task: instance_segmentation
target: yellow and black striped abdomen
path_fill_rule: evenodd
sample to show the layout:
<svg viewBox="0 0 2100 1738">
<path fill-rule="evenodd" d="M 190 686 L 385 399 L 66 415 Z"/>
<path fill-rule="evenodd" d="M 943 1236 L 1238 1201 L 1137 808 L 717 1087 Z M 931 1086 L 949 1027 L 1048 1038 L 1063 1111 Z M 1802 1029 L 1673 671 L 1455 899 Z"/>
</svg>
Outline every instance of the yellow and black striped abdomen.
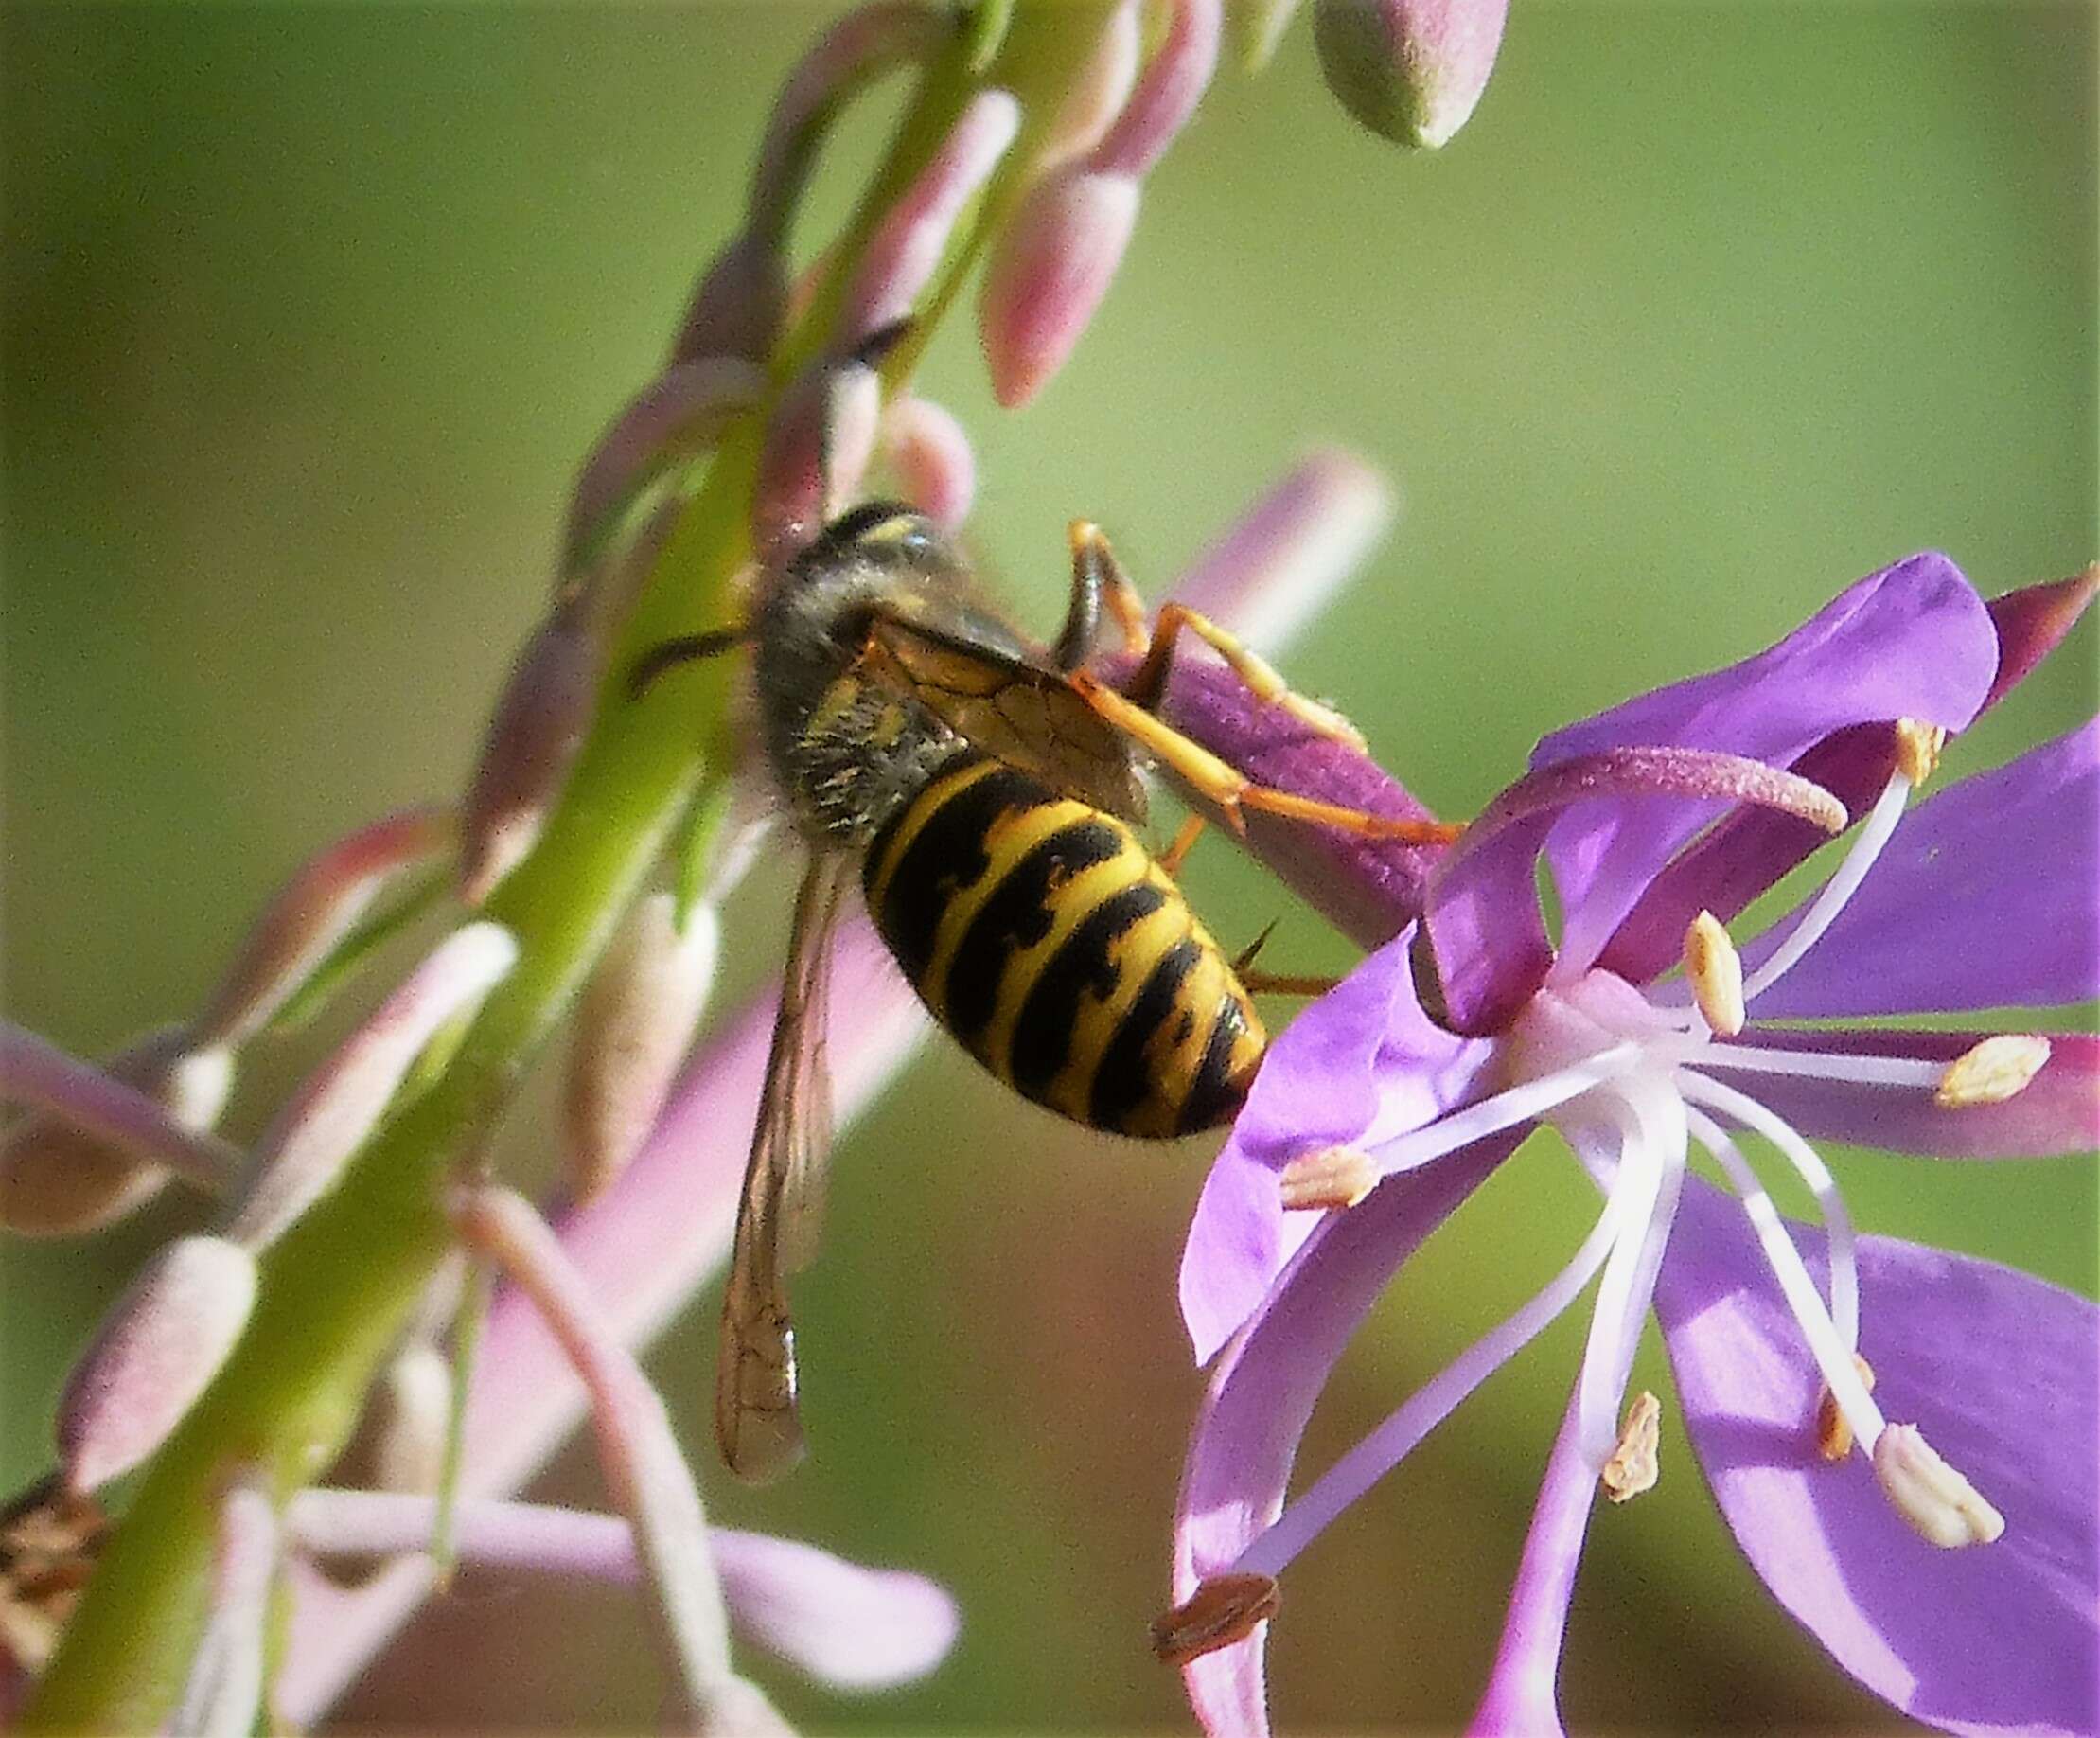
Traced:
<svg viewBox="0 0 2100 1738">
<path fill-rule="evenodd" d="M 1236 1113 L 1266 1044 L 1262 1026 L 1229 965 L 1170 878 L 1120 819 L 1055 791 L 1027 771 L 965 750 L 901 807 L 871 842 L 863 873 L 868 907 L 883 938 L 936 1019 L 993 1073 L 1033 1100 L 1087 1126 L 1160 1139 L 1219 1125 Z"/>
</svg>

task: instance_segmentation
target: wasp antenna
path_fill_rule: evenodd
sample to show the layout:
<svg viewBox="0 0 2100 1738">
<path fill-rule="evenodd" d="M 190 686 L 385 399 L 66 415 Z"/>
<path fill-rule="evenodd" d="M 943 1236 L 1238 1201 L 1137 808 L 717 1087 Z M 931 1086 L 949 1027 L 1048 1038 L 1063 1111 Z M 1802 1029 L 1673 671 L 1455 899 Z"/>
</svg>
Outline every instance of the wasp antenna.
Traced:
<svg viewBox="0 0 2100 1738">
<path fill-rule="evenodd" d="M 660 676 L 682 664 L 707 659 L 734 648 L 749 637 L 749 628 L 740 626 L 674 638 L 658 644 L 636 661 L 627 677 L 628 699 L 638 701 Z"/>
<path fill-rule="evenodd" d="M 849 362 L 869 368 L 876 368 L 912 330 L 916 321 L 907 315 L 875 328 L 858 342 L 850 353 Z"/>
</svg>

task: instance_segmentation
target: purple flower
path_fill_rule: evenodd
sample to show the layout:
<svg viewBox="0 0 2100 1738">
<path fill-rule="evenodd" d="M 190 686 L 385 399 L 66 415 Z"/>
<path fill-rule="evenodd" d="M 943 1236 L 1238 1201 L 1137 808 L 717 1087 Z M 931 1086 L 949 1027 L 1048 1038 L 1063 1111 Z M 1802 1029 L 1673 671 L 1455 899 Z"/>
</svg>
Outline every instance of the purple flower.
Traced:
<svg viewBox="0 0 2100 1738">
<path fill-rule="evenodd" d="M 1622 1413 L 1634 1351 L 1650 1307 L 1661 1323 L 1688 1437 L 1737 1539 L 1766 1585 L 1855 1677 L 1906 1713 L 1956 1729 L 2093 1730 L 2100 1713 L 2100 1542 L 2095 1534 L 2100 1310 L 2010 1268 L 1856 1232 L 1813 1140 L 1858 1142 L 1928 1157 L 1998 1159 L 2083 1151 L 2100 1139 L 2100 1044 L 2090 1035 L 1872 1028 L 1872 1017 L 2047 1008 L 2100 994 L 2100 722 L 1906 807 L 1940 744 L 2028 671 L 2092 592 L 2091 576 L 1985 604 L 1944 557 L 1922 555 L 1860 582 L 1781 644 L 1741 665 L 1654 692 L 1544 739 L 1531 766 L 1436 867 L 1421 915 L 1279 1039 L 1201 1200 L 1183 1266 L 1183 1307 L 1199 1357 L 1219 1358 L 1185 1468 L 1175 1546 L 1176 1607 L 1156 1632 L 1209 1730 L 1265 1731 L 1262 1648 L 1280 1570 L 1491 1373 L 1597 1281 L 1585 1354 L 1544 1483 L 1477 1730 L 1554 1732 L 1560 1639 L 1597 1488 L 1622 1501 L 1653 1481 L 1654 1404 L 1644 1394 Z M 1603 1211 L 1566 1268 L 1286 1506 L 1284 1489 L 1312 1405 L 1350 1336 L 1400 1264 L 1542 1123 L 1557 1129 L 1599 1189 Z M 1829 794 L 1863 815 L 1830 878 L 1738 956 L 1723 927 L 1823 840 Z M 1780 1218 L 1736 1139 L 1754 1133 L 1809 1185 L 1823 1223 L 1811 1232 Z M 1550 935 L 1534 887 L 1543 853 L 1563 917 Z M 1716 1160 L 1728 1190 L 1685 1175 L 1694 1147 Z"/>
</svg>

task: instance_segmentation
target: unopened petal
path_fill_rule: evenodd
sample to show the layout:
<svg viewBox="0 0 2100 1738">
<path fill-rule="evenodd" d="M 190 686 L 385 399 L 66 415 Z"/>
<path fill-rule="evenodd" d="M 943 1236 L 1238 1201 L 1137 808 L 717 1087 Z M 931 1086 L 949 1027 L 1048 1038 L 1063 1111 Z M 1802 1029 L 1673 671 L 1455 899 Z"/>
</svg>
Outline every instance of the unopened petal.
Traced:
<svg viewBox="0 0 2100 1738">
<path fill-rule="evenodd" d="M 939 1585 L 910 1572 L 868 1569 L 804 1543 L 761 1534 L 715 1529 L 709 1535 L 732 1621 L 739 1632 L 833 1688 L 861 1691 L 908 1682 L 931 1671 L 945 1657 L 960 1628 L 957 1605 Z"/>
<path fill-rule="evenodd" d="M 1738 1209 L 1697 1181 L 1688 1187 L 1656 1298 L 1691 1442 L 1739 1545 L 1774 1595 L 1866 1687 L 1913 1718 L 1958 1731 L 2091 1732 L 2100 1721 L 2100 1412 L 2095 1357 L 2100 1316 L 2093 1304 L 2014 1269 L 1888 1238 L 1861 1239 L 1862 1352 L 1877 1373 L 1876 1398 L 1892 1416 L 1909 1419 L 2003 1513 L 2005 1534 L 1985 1547 L 1945 1552 L 1920 1539 L 1892 1506 L 1861 1456 L 1833 1467 L 1817 1453 L 1815 1416 L 1820 1379 Z M 1791 1233 L 1820 1278 L 1823 1238 L 1799 1226 Z"/>
<path fill-rule="evenodd" d="M 1134 230 L 1140 195 L 1138 180 L 1129 175 L 1093 173 L 1076 166 L 1051 172 L 1031 191 L 997 240 L 987 268 L 979 306 L 980 333 L 995 395 L 1002 406 L 1015 407 L 1031 400 L 1068 357 L 1106 292 Z"/>
<path fill-rule="evenodd" d="M 156 1255 L 112 1309 L 96 1339 L 69 1377 L 59 1404 L 56 1426 L 58 1446 L 69 1485 L 77 1491 L 90 1491 L 135 1466 L 159 1447 L 218 1373 L 238 1342 L 254 1305 L 256 1280 L 255 1259 L 246 1250 L 221 1237 L 195 1236 L 178 1240 Z"/>
<path fill-rule="evenodd" d="M 1315 38 L 1325 80 L 1350 114 L 1369 130 L 1403 146 L 1440 148 L 1467 122 L 1484 92 L 1495 62 L 1507 14 L 1507 0 L 1315 0 Z"/>
</svg>

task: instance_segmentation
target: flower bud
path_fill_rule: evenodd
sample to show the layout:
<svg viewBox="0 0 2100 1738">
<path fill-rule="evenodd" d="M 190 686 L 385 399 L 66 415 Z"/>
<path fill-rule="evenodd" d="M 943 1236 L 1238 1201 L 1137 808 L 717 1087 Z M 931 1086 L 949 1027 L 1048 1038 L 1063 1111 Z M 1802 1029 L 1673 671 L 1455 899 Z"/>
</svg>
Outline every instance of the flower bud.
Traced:
<svg viewBox="0 0 2100 1738">
<path fill-rule="evenodd" d="M 1046 130 L 1041 148 L 1045 161 L 1056 163 L 1093 149 L 1124 107 L 1137 76 L 1141 54 L 1141 0 L 1122 0 L 1103 23 L 1095 48 L 1068 84 L 1056 114 Z"/>
<path fill-rule="evenodd" d="M 1063 364 L 1089 322 L 1120 263 L 1134 228 L 1139 202 L 1139 183 L 1129 175 L 1093 173 L 1077 165 L 1051 172 L 1032 188 L 998 238 L 987 267 L 979 303 L 980 336 L 996 399 L 1010 409 L 1027 403 Z"/>
<path fill-rule="evenodd" d="M 1407 147 L 1441 147 L 1462 127 L 1480 99 L 1494 63 L 1507 12 L 1507 0 L 1315 0 L 1315 37 L 1322 70 L 1330 88 L 1358 122 L 1384 137 Z"/>
<path fill-rule="evenodd" d="M 451 839 L 453 823 L 450 811 L 430 807 L 391 815 L 362 828 L 313 855 L 288 878 L 249 931 L 191 1029 L 198 1040 L 238 1044 L 266 1025 L 349 933 L 392 876 L 438 853 Z"/>
<path fill-rule="evenodd" d="M 458 892 L 467 905 L 479 905 L 530 851 L 567 778 L 591 715 L 599 673 L 600 648 L 580 605 L 556 608 L 520 653 L 496 707 L 462 809 Z"/>
<path fill-rule="evenodd" d="M 673 365 L 708 358 L 725 358 L 763 364 L 768 358 L 784 320 L 786 299 L 785 265 L 778 244 L 748 231 L 739 235 L 719 254 L 697 285 L 670 352 Z"/>
<path fill-rule="evenodd" d="M 256 1279 L 254 1257 L 225 1237 L 195 1236 L 179 1240 L 159 1252 L 116 1304 L 89 1349 L 67 1380 L 57 1410 L 56 1441 L 68 1486 L 88 1492 L 135 1466 L 158 1448 L 221 1369 L 238 1341 L 253 1307 Z"/>
<path fill-rule="evenodd" d="M 587 1199 L 608 1186 L 626 1166 L 653 1126 L 700 1018 L 712 984 L 719 940 L 719 918 L 713 907 L 701 905 L 689 912 L 682 929 L 675 923 L 675 896 L 659 892 L 638 901 L 581 1000 L 573 1035 L 566 1097 L 568 1182 L 574 1198 Z"/>
<path fill-rule="evenodd" d="M 881 412 L 881 379 L 871 363 L 856 355 L 842 364 L 820 362 L 803 372 L 785 392 L 768 429 L 752 500 L 753 545 L 762 559 L 772 560 L 815 536 L 820 525 L 856 490 L 873 453 Z"/>
<path fill-rule="evenodd" d="M 1296 13 L 1300 0 L 1226 0 L 1228 21 L 1234 44 L 1244 70 L 1256 75 L 1267 67 L 1285 30 Z"/>
<path fill-rule="evenodd" d="M 272 1243 L 326 1190 L 375 1126 L 411 1065 L 432 1038 L 453 1018 L 472 1011 L 517 961 L 517 943 L 503 927 L 485 921 L 467 925 L 446 939 L 305 1082 L 258 1142 L 250 1180 L 226 1234 L 252 1250 Z"/>
<path fill-rule="evenodd" d="M 597 443 L 580 471 L 573 493 L 564 541 L 563 573 L 573 576 L 590 565 L 621 510 L 670 464 L 707 449 L 732 417 L 753 407 L 766 390 L 764 370 L 744 360 L 711 354 L 700 359 L 673 363 L 628 403 Z"/>
<path fill-rule="evenodd" d="M 968 434 L 951 411 L 914 395 L 893 401 L 883 414 L 879 436 L 881 452 L 896 481 L 900 496 L 932 519 L 952 529 L 963 523 L 974 499 L 977 471 Z"/>
<path fill-rule="evenodd" d="M 109 1132 L 93 1132 L 54 1110 L 43 1110 L 19 1118 L 0 1139 L 0 1225 L 24 1236 L 51 1236 L 92 1231 L 115 1220 L 154 1196 L 169 1177 L 168 1168 Z M 216 1123 L 230 1090 L 233 1074 L 232 1052 L 222 1046 L 196 1049 L 186 1029 L 168 1026 L 139 1038 L 107 1064 L 105 1073 L 155 1103 L 180 1129 L 203 1131 Z M 226 1148 L 227 1162 L 238 1162 L 238 1152 Z"/>
</svg>

